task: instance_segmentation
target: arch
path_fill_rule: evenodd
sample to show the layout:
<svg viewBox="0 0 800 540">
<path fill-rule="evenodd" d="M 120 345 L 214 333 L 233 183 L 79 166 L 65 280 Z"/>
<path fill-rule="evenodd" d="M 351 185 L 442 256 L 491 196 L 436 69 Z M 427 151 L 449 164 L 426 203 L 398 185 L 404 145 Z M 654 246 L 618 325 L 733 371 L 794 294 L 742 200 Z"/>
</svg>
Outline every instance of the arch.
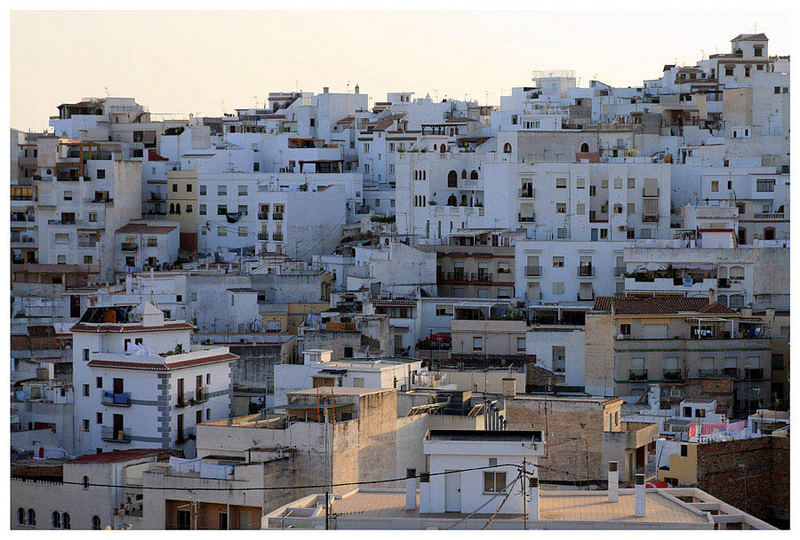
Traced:
<svg viewBox="0 0 800 540">
<path fill-rule="evenodd" d="M 589 151 L 589 147 L 588 143 L 585 142 L 581 144 L 580 148 L 580 152 L 584 153 L 588 153 Z"/>
<path fill-rule="evenodd" d="M 455 170 L 451 170 L 448 174 L 448 181 L 457 181 L 458 177 L 458 176 Z"/>
<path fill-rule="evenodd" d="M 25 522 L 25 513 L 24 509 L 20 507 L 17 511 L 17 520 L 18 524 L 24 524 Z"/>
<path fill-rule="evenodd" d="M 170 208 L 169 212 L 170 214 L 174 214 L 175 212 L 175 207 L 174 203 L 170 203 Z"/>
<path fill-rule="evenodd" d="M 101 528 L 101 523 L 100 518 L 96 515 L 94 515 L 91 519 L 91 526 L 92 530 L 100 530 Z"/>
<path fill-rule="evenodd" d="M 176 208 L 175 206 L 176 212 L 174 213 L 178 214 L 182 214 L 181 213 L 180 203 L 176 203 Z"/>
<path fill-rule="evenodd" d="M 34 509 L 28 509 L 27 513 L 28 519 L 27 518 L 28 524 L 29 525 L 36 525 L 36 514 Z"/>
<path fill-rule="evenodd" d="M 470 179 L 473 180 L 478 180 L 478 174 L 476 170 L 472 170 L 470 174 Z"/>
<path fill-rule="evenodd" d="M 467 196 L 466 194 L 462 194 L 461 199 L 461 206 L 467 206 L 467 200 L 468 202 Z"/>
<path fill-rule="evenodd" d="M 57 529 L 61 528 L 61 516 L 59 512 L 55 510 L 52 514 L 52 527 L 53 529 Z"/>
<path fill-rule="evenodd" d="M 443 145 L 440 145 L 440 153 L 446 153 L 447 151 L 447 146 L 445 144 L 441 144 Z"/>
<path fill-rule="evenodd" d="M 509 143 L 505 143 L 503 147 L 503 153 L 512 153 L 512 145 Z"/>
<path fill-rule="evenodd" d="M 461 179 L 467 179 L 467 172 L 466 170 L 462 170 L 461 175 Z"/>
<path fill-rule="evenodd" d="M 457 200 L 455 196 L 456 195 L 451 194 L 448 198 L 447 205 L 450 206 L 457 206 Z"/>
<path fill-rule="evenodd" d="M 66 511 L 62 516 L 62 528 L 65 529 L 71 529 L 71 521 L 70 516 Z"/>
</svg>

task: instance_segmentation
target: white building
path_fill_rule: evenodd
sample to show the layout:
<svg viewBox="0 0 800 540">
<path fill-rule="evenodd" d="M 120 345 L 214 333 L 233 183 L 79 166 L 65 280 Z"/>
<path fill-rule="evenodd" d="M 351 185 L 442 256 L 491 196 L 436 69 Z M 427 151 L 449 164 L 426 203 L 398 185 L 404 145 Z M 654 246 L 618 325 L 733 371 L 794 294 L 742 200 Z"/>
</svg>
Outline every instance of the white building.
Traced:
<svg viewBox="0 0 800 540">
<path fill-rule="evenodd" d="M 303 352 L 303 364 L 279 364 L 274 366 L 274 403 L 277 408 L 287 404 L 286 394 L 290 392 L 320 387 L 343 387 L 409 390 L 422 370 L 422 362 L 405 359 L 382 358 L 378 359 L 332 359 L 332 350 L 308 349 Z"/>
<path fill-rule="evenodd" d="M 192 325 L 182 321 L 166 319 L 162 312 L 148 302 L 135 306 L 91 307 L 73 327 L 73 384 L 76 389 L 75 408 L 79 445 L 81 454 L 133 448 L 181 448 L 190 457 L 194 452 L 194 428 L 201 422 L 228 417 L 231 410 L 231 395 L 230 362 L 238 358 L 225 347 L 202 347 L 190 345 Z"/>
<path fill-rule="evenodd" d="M 116 271 L 118 275 L 151 268 L 159 268 L 171 265 L 177 260 L 180 240 L 180 226 L 178 222 L 138 220 L 134 220 L 115 231 L 115 248 Z"/>
</svg>

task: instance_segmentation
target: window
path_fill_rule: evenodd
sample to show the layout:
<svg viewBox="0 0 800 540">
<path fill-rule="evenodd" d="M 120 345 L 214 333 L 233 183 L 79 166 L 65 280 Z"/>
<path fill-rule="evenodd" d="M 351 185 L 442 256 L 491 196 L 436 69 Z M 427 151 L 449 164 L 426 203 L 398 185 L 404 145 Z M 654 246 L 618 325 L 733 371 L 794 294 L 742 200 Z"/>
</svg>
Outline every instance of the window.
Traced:
<svg viewBox="0 0 800 540">
<path fill-rule="evenodd" d="M 684 444 L 682 444 L 680 453 L 681 457 L 687 457 L 688 455 L 688 445 Z"/>
<path fill-rule="evenodd" d="M 57 260 L 57 264 L 66 264 L 66 255 L 58 255 Z"/>
<path fill-rule="evenodd" d="M 89 361 L 89 358 L 90 350 L 86 348 L 84 348 L 83 351 L 83 360 L 85 361 Z"/>
<path fill-rule="evenodd" d="M 771 363 L 773 370 L 784 370 L 784 354 L 777 354 L 772 354 Z"/>
<path fill-rule="evenodd" d="M 211 383 L 211 374 L 209 373 L 207 374 L 206 375 L 206 385 L 210 385 Z"/>
<path fill-rule="evenodd" d="M 552 285 L 552 294 L 555 295 L 564 295 L 564 293 L 565 287 L 564 282 L 553 282 Z"/>
<path fill-rule="evenodd" d="M 585 179 L 583 178 L 577 178 L 576 181 L 576 188 L 579 189 L 584 189 L 585 187 Z"/>
<path fill-rule="evenodd" d="M 172 190 L 173 192 L 177 192 L 178 190 L 178 186 L 177 184 L 173 184 L 172 186 Z"/>
<path fill-rule="evenodd" d="M 186 213 L 191 213 L 192 211 L 192 206 L 191 204 L 187 204 L 186 207 Z"/>
<path fill-rule="evenodd" d="M 35 510 L 29 508 L 27 513 L 28 515 L 28 525 L 36 526 L 36 515 Z"/>
<path fill-rule="evenodd" d="M 67 201 L 72 201 L 73 199 L 72 191 L 65 191 L 63 197 L 64 200 Z"/>
<path fill-rule="evenodd" d="M 567 179 L 565 178 L 556 178 L 556 188 L 566 188 L 567 186 Z"/>
<path fill-rule="evenodd" d="M 241 237 L 245 237 L 248 235 L 247 228 L 246 226 L 239 226 L 238 229 L 238 236 Z"/>
<path fill-rule="evenodd" d="M 617 189 L 621 189 L 622 187 L 622 179 L 620 178 L 615 178 L 614 181 L 614 188 Z"/>
<path fill-rule="evenodd" d="M 97 169 L 97 179 L 105 179 L 105 170 L 103 169 Z"/>
<path fill-rule="evenodd" d="M 101 412 L 97 412 L 96 415 L 96 424 L 101 425 L 102 425 L 103 421 L 103 416 Z"/>
<path fill-rule="evenodd" d="M 52 528 L 55 529 L 60 529 L 61 527 L 61 516 L 59 512 L 55 511 L 52 514 Z"/>
<path fill-rule="evenodd" d="M 241 196 L 247 196 L 247 186 L 245 185 L 238 185 L 238 195 Z"/>
<path fill-rule="evenodd" d="M 566 203 L 556 203 L 556 213 L 566 213 Z"/>
<path fill-rule="evenodd" d="M 509 143 L 505 143 L 503 149 L 503 153 L 512 153 L 512 145 Z"/>
<path fill-rule="evenodd" d="M 632 215 L 635 214 L 635 203 L 627 203 L 627 213 L 628 215 Z"/>
<path fill-rule="evenodd" d="M 774 192 L 775 184 L 775 179 L 757 179 L 757 192 Z"/>
<path fill-rule="evenodd" d="M 589 195 L 592 196 L 596 196 L 596 186 L 593 186 L 593 185 L 589 187 Z"/>
<path fill-rule="evenodd" d="M 210 420 L 211 418 L 211 410 L 212 409 L 208 408 L 206 410 L 206 420 Z"/>
<path fill-rule="evenodd" d="M 206 215 L 207 213 L 207 209 L 206 204 L 200 204 L 199 207 L 199 214 L 202 215 Z"/>
<path fill-rule="evenodd" d="M 25 512 L 23 508 L 18 508 L 17 513 L 17 520 L 18 524 L 24 524 L 25 522 Z"/>
<path fill-rule="evenodd" d="M 552 371 L 555 373 L 565 373 L 565 346 L 552 346 Z"/>
<path fill-rule="evenodd" d="M 482 337 L 473 337 L 473 350 L 482 350 L 483 348 L 483 344 Z"/>
<path fill-rule="evenodd" d="M 725 75 L 728 76 L 733 76 L 734 74 L 734 66 L 725 66 Z"/>
<path fill-rule="evenodd" d="M 83 487 L 84 489 L 88 489 L 89 487 L 89 477 L 85 475 L 83 477 Z"/>
<path fill-rule="evenodd" d="M 602 179 L 601 182 L 601 188 L 607 189 L 608 187 L 608 180 L 606 179 Z"/>
<path fill-rule="evenodd" d="M 69 514 L 65 512 L 62 517 L 62 528 L 65 529 L 71 529 L 71 523 L 70 516 Z"/>
<path fill-rule="evenodd" d="M 517 340 L 517 350 L 518 352 L 522 352 L 526 351 L 526 338 L 522 337 L 518 337 Z"/>
<path fill-rule="evenodd" d="M 217 206 L 217 215 L 226 215 L 227 213 L 227 205 L 223 204 Z"/>
<path fill-rule="evenodd" d="M 227 226 L 223 225 L 219 225 L 217 229 L 218 233 L 218 237 L 226 237 L 227 235 Z"/>
<path fill-rule="evenodd" d="M 218 185 L 218 187 L 217 192 L 218 196 L 227 196 L 227 186 L 225 185 Z"/>
<path fill-rule="evenodd" d="M 504 493 L 506 488 L 506 471 L 486 471 L 483 473 L 484 487 L 483 489 L 484 493 Z"/>
<path fill-rule="evenodd" d="M 91 519 L 91 526 L 92 530 L 100 530 L 101 528 L 101 522 L 100 518 L 96 515 L 94 515 Z"/>
<path fill-rule="evenodd" d="M 576 213 L 579 215 L 585 215 L 586 211 L 585 204 L 583 203 L 578 203 L 576 207 Z"/>
<path fill-rule="evenodd" d="M 711 191 L 714 192 L 718 192 L 719 190 L 719 182 L 715 180 L 711 182 Z"/>
<path fill-rule="evenodd" d="M 200 185 L 200 190 L 199 194 L 203 196 L 204 196 L 207 194 L 206 189 L 206 185 Z"/>
<path fill-rule="evenodd" d="M 630 335 L 631 333 L 631 325 L 629 324 L 621 324 L 620 327 L 620 334 L 623 335 Z"/>
<path fill-rule="evenodd" d="M 552 260 L 554 269 L 555 268 L 563 268 L 564 266 L 564 257 L 562 256 L 554 256 Z"/>
<path fill-rule="evenodd" d="M 90 394 L 90 385 L 88 384 L 84 384 L 83 387 L 83 396 L 89 396 Z"/>
</svg>

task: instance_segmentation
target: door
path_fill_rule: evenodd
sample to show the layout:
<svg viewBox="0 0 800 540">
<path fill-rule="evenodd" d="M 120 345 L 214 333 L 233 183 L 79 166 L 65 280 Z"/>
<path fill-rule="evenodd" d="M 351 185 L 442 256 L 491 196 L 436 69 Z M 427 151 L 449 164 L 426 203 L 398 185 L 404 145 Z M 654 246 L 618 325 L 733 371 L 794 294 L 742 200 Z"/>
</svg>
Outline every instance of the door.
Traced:
<svg viewBox="0 0 800 540">
<path fill-rule="evenodd" d="M 178 403 L 182 403 L 184 400 L 184 379 L 180 377 L 177 381 L 177 399 Z"/>
<path fill-rule="evenodd" d="M 113 381 L 113 393 L 116 394 L 120 394 L 124 392 L 124 388 L 123 379 L 121 378 L 114 378 Z"/>
<path fill-rule="evenodd" d="M 183 437 L 184 415 L 180 413 L 177 417 L 177 440 L 179 441 L 183 441 Z"/>
<path fill-rule="evenodd" d="M 122 414 L 113 414 L 113 433 L 115 438 L 122 439 L 124 436 L 124 418 Z"/>
<path fill-rule="evenodd" d="M 176 528 L 179 530 L 189 530 L 191 527 L 191 515 L 189 509 L 177 509 L 177 519 Z"/>
<path fill-rule="evenodd" d="M 70 295 L 70 317 L 77 318 L 81 316 L 80 296 L 74 295 Z"/>
<path fill-rule="evenodd" d="M 228 528 L 228 515 L 226 510 L 220 510 L 219 515 L 219 527 L 218 525 L 219 530 L 227 530 Z"/>
<path fill-rule="evenodd" d="M 459 472 L 447 470 L 445 476 L 445 512 L 461 512 L 460 486 L 460 479 L 461 473 Z"/>
</svg>

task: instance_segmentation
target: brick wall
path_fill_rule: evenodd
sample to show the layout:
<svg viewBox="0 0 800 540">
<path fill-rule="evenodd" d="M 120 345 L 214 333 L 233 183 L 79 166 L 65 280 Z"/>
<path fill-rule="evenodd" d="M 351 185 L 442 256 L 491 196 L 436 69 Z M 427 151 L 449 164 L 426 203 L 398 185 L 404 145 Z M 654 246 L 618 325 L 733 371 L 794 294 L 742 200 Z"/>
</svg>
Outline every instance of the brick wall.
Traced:
<svg viewBox="0 0 800 540">
<path fill-rule="evenodd" d="M 698 487 L 712 495 L 752 515 L 780 527 L 789 526 L 789 439 L 774 437 L 760 437 L 760 438 L 699 445 L 697 461 Z"/>
</svg>

